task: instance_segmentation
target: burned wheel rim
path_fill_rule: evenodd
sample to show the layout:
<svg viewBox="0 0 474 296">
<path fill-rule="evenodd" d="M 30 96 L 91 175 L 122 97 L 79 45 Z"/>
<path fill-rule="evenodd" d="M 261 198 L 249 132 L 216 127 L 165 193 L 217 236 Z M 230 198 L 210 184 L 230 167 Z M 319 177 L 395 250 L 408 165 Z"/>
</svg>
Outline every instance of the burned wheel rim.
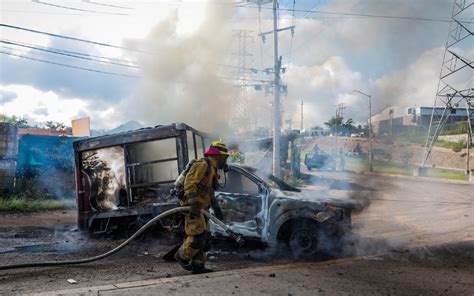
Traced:
<svg viewBox="0 0 474 296">
<path fill-rule="evenodd" d="M 139 230 L 143 225 L 138 222 L 134 221 L 131 221 L 127 226 L 126 233 L 126 237 L 129 238 Z M 136 237 L 135 240 L 142 240 L 145 236 L 145 232 Z"/>
<path fill-rule="evenodd" d="M 318 245 L 318 241 L 316 233 L 309 229 L 305 228 L 301 228 L 294 231 L 291 235 L 289 240 L 289 244 L 292 250 L 295 255 L 308 255 L 313 254 L 316 252 Z"/>
</svg>

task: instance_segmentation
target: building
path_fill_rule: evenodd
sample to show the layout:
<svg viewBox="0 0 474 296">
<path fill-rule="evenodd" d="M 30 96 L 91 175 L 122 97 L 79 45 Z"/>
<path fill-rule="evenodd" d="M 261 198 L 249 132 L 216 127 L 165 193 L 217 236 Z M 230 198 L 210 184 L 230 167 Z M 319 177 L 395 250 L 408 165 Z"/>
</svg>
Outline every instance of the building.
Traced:
<svg viewBox="0 0 474 296">
<path fill-rule="evenodd" d="M 43 129 L 29 128 L 19 128 L 13 123 L 0 122 L 0 196 L 14 192 L 22 192 L 28 189 L 31 190 L 43 191 L 52 196 L 59 197 L 73 196 L 74 187 L 73 152 L 72 142 L 78 138 L 71 137 L 69 131 L 56 131 Z"/>
<path fill-rule="evenodd" d="M 73 132 L 69 131 L 59 131 L 46 129 L 30 128 L 18 128 L 18 138 L 20 139 L 22 136 L 27 135 L 49 136 L 57 136 L 55 137 L 62 136 L 71 136 Z"/>
<path fill-rule="evenodd" d="M 389 135 L 405 130 L 410 126 L 429 127 L 431 120 L 432 113 L 437 117 L 442 115 L 444 111 L 445 107 L 411 107 L 389 106 L 371 117 L 372 127 L 374 135 L 382 135 L 386 134 Z M 466 121 L 468 120 L 468 113 L 466 109 L 457 107 L 450 110 L 451 113 L 446 124 L 447 126 L 456 124 L 457 122 Z"/>
</svg>

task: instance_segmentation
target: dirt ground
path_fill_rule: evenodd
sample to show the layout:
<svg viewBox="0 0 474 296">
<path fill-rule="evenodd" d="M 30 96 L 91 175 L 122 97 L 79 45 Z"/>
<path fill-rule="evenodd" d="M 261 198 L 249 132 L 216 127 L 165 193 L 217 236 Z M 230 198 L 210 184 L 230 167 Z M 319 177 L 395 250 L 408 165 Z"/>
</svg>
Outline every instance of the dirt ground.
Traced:
<svg viewBox="0 0 474 296">
<path fill-rule="evenodd" d="M 466 281 L 455 277 L 457 268 L 473 275 L 473 270 L 466 266 L 474 266 L 473 242 L 474 238 L 474 185 L 423 181 L 406 178 L 344 174 L 332 172 L 313 172 L 312 187 L 330 195 L 356 199 L 365 205 L 361 212 L 353 215 L 354 235 L 347 240 L 343 256 L 360 256 L 374 254 L 387 254 L 383 263 L 376 261 L 366 261 L 365 274 L 379 280 L 384 280 L 377 272 L 379 264 L 389 264 L 393 272 L 402 272 L 408 266 L 418 267 L 419 277 L 431 276 L 438 271 L 450 276 L 444 282 Z M 176 263 L 165 262 L 161 258 L 172 246 L 168 240 L 149 239 L 143 242 L 137 242 L 118 253 L 101 261 L 76 266 L 39 268 L 0 271 L 0 294 L 24 293 L 57 290 L 75 287 L 85 287 L 159 278 L 169 278 L 187 275 Z M 99 254 L 110 250 L 122 241 L 114 238 L 100 239 L 89 238 L 76 230 L 75 212 L 54 212 L 31 215 L 0 215 L 0 265 L 38 261 L 76 259 Z M 209 255 L 209 267 L 219 271 L 229 271 L 243 268 L 269 266 L 293 262 L 291 258 L 270 251 L 246 248 L 239 250 L 228 244 L 219 243 L 214 245 Z M 399 288 L 409 288 L 411 279 L 400 276 Z M 77 281 L 76 285 L 69 284 L 66 279 L 73 279 Z M 449 247 L 431 248 L 449 243 Z M 391 294 L 411 294 L 405 293 L 387 292 Z M 337 271 L 344 274 L 351 270 Z M 361 281 L 354 275 L 354 282 Z M 315 258 L 318 262 L 326 258 Z"/>
</svg>

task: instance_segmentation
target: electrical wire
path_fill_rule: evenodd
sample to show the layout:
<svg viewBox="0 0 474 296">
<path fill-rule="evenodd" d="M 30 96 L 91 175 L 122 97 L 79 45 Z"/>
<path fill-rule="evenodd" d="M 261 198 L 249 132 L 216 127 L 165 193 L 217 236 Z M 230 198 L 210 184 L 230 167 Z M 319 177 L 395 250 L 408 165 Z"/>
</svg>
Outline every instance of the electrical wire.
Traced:
<svg viewBox="0 0 474 296">
<path fill-rule="evenodd" d="M 304 12 L 310 14 L 320 14 L 342 16 L 351 16 L 371 18 L 393 19 L 416 21 L 444 22 L 448 23 L 452 21 L 451 19 L 430 17 L 420 17 L 398 16 L 382 15 L 359 13 L 342 12 L 328 11 L 321 11 L 300 9 L 296 9 L 295 12 Z M 241 8 L 259 8 L 259 6 L 235 6 Z M 284 8 L 279 8 L 279 10 L 286 11 L 292 11 L 292 9 Z M 263 7 L 260 9 L 271 10 L 273 8 L 268 7 Z M 465 23 L 472 23 L 468 21 L 462 21 Z M 226 5 L 224 4 L 218 4 L 221 5 Z"/>
<path fill-rule="evenodd" d="M 18 43 L 2 40 L 0 40 L 0 44 L 1 43 L 17 46 L 31 49 L 46 52 L 75 58 L 80 59 L 98 62 L 107 64 L 111 64 L 126 67 L 141 69 L 141 67 L 127 64 L 120 63 L 101 60 L 87 57 L 75 54 L 66 53 L 48 49 L 46 49 L 34 46 L 24 45 Z"/>
<path fill-rule="evenodd" d="M 51 64 L 59 66 L 81 70 L 98 73 L 116 76 L 128 77 L 133 78 L 139 78 L 139 76 L 133 75 L 121 74 L 112 72 L 97 70 L 89 68 L 82 67 L 65 64 L 48 61 L 44 60 L 16 54 L 10 53 L 4 51 L 0 51 L 1 54 L 3 54 L 16 57 L 44 63 Z"/>
<path fill-rule="evenodd" d="M 264 66 L 263 47 L 263 39 L 261 38 L 259 38 L 260 51 L 261 63 L 261 67 L 263 70 Z M 262 31 L 261 28 L 261 10 L 259 10 L 259 15 L 258 19 L 259 23 L 259 35 L 257 36 L 261 36 Z"/>
<path fill-rule="evenodd" d="M 33 46 L 45 49 L 48 49 L 60 52 L 68 53 L 76 55 L 91 57 L 107 60 L 119 62 L 128 63 L 131 62 L 126 60 L 121 59 L 106 57 L 95 55 L 80 52 L 50 47 L 46 47 L 35 44 L 13 40 L 7 39 L 3 39 L 3 40 L 20 44 L 25 45 Z"/>
<path fill-rule="evenodd" d="M 305 40 L 296 46 L 296 48 L 293 48 L 293 52 L 294 52 L 300 49 L 306 44 L 308 40 Z M 323 27 L 315 34 L 312 36 L 314 37 L 320 34 L 328 28 L 328 26 L 324 27 Z M 351 7 L 352 10 L 356 5 L 356 3 L 354 3 Z M 316 3 L 313 7 L 313 10 L 318 4 L 320 3 Z"/>
<path fill-rule="evenodd" d="M 139 50 L 119 46 L 100 42 L 85 39 L 73 37 L 57 34 L 41 31 L 17 26 L 0 23 L 0 27 L 2 27 L 19 30 L 25 31 L 33 33 L 45 35 L 60 38 L 76 41 L 92 44 L 107 47 L 121 49 L 139 52 L 144 53 L 146 53 Z"/>
<path fill-rule="evenodd" d="M 152 54 L 147 52 L 131 48 L 124 47 L 95 41 L 79 38 L 51 33 L 22 27 L 11 25 L 0 23 L 0 27 L 2 27 L 19 30 L 55 37 L 60 38 L 97 45 L 101 46 L 114 48 L 137 52 L 145 54 Z M 62 51 L 68 53 L 93 57 L 103 58 L 105 57 L 96 56 L 80 53 L 62 50 L 60 49 L 53 49 L 57 51 Z M 233 68 L 237 66 L 235 66 L 216 63 L 209 63 L 216 65 L 224 67 L 229 67 Z M 244 68 L 247 70 L 253 71 L 257 69 L 249 68 Z M 25 44 L 30 45 L 32 44 L 22 43 Z M 116 60 L 121 61 L 126 62 L 123 60 Z M 106 58 L 110 60 L 112 58 Z M 264 71 L 262 70 L 256 70 L 259 71 Z M 21 43 L 23 42 L 18 42 Z"/>
<path fill-rule="evenodd" d="M 120 6 L 108 4 L 97 2 L 89 0 L 83 0 L 83 2 L 96 5 L 109 7 L 122 9 L 133 10 L 133 8 L 129 7 Z"/>
<path fill-rule="evenodd" d="M 38 0 L 33 0 L 34 3 L 36 3 L 49 6 L 65 9 L 70 10 L 86 12 L 89 12 L 101 14 L 116 15 L 120 15 L 125 16 L 129 14 L 119 13 L 106 12 L 91 10 L 83 9 L 66 6 L 59 5 L 47 2 L 45 2 Z"/>
<path fill-rule="evenodd" d="M 289 51 L 288 60 L 287 64 L 286 71 L 288 71 L 290 66 L 291 58 L 292 49 L 294 37 L 294 32 L 292 31 L 292 35 L 291 37 Z M 292 23 L 292 27 L 296 26 L 295 25 L 295 12 L 296 0 L 293 0 L 293 7 L 292 18 L 293 16 Z M 293 30 L 295 29 L 291 29 Z"/>
</svg>

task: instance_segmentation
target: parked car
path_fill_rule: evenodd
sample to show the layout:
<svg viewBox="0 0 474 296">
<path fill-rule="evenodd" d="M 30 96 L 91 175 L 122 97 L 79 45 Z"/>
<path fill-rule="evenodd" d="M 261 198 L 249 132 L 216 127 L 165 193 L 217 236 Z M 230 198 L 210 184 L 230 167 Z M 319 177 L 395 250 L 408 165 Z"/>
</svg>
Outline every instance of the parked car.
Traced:
<svg viewBox="0 0 474 296">
<path fill-rule="evenodd" d="M 327 170 L 336 170 L 336 161 L 332 156 L 321 151 L 317 152 L 319 153 L 314 153 L 306 154 L 305 156 L 304 163 L 308 170 L 311 171 L 312 169 Z"/>
</svg>

